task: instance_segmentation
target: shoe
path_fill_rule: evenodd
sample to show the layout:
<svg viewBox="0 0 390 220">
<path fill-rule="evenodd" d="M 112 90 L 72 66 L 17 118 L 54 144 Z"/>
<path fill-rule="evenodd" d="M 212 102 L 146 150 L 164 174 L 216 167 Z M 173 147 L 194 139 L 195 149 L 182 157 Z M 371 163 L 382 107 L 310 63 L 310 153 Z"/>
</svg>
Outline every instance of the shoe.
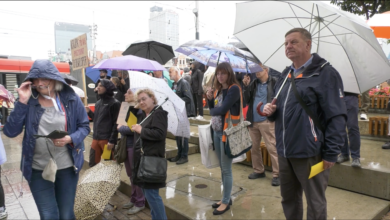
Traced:
<svg viewBox="0 0 390 220">
<path fill-rule="evenodd" d="M 134 206 L 130 209 L 129 209 L 127 213 L 128 215 L 132 215 L 137 213 L 146 208 L 144 207 L 146 206 L 138 207 Z"/>
<path fill-rule="evenodd" d="M 226 211 L 230 209 L 230 205 L 228 205 L 225 210 L 221 211 L 218 211 L 216 208 L 213 212 L 213 215 L 221 215 L 226 212 Z"/>
<path fill-rule="evenodd" d="M 361 166 L 360 159 L 358 158 L 354 158 L 352 161 L 351 165 L 352 167 L 361 168 Z"/>
<path fill-rule="evenodd" d="M 272 186 L 280 186 L 280 181 L 279 177 L 273 177 L 271 184 L 272 182 Z"/>
<path fill-rule="evenodd" d="M 198 115 L 196 118 L 198 120 L 203 120 L 204 119 L 203 116 Z"/>
<path fill-rule="evenodd" d="M 212 206 L 212 208 L 216 209 L 217 208 L 221 205 L 217 203 L 213 203 Z M 230 205 L 232 205 L 232 199 L 230 199 L 229 204 Z"/>
<path fill-rule="evenodd" d="M 130 202 L 125 204 L 124 204 L 122 208 L 125 209 L 129 209 L 133 207 L 134 205 L 134 203 Z"/>
<path fill-rule="evenodd" d="M 168 159 L 170 162 L 177 162 L 180 158 L 181 157 L 177 156 L 176 157 Z"/>
<path fill-rule="evenodd" d="M 349 156 L 339 155 L 337 159 L 336 163 L 342 163 L 350 160 Z"/>
<path fill-rule="evenodd" d="M 265 172 L 261 173 L 256 173 L 255 172 L 251 173 L 248 177 L 249 179 L 253 179 L 262 178 L 266 177 Z"/>
<path fill-rule="evenodd" d="M 175 163 L 179 165 L 179 164 L 183 164 L 188 162 L 188 159 L 186 158 L 181 158 Z"/>
<path fill-rule="evenodd" d="M 382 149 L 390 149 L 390 141 L 389 141 L 385 143 L 382 147 Z"/>
<path fill-rule="evenodd" d="M 7 219 L 8 213 L 5 207 L 2 207 L 0 210 L 0 219 L 5 219 L 6 217 Z"/>
<path fill-rule="evenodd" d="M 363 120 L 367 120 L 367 115 L 364 113 L 363 113 L 360 115 L 360 119 Z"/>
</svg>

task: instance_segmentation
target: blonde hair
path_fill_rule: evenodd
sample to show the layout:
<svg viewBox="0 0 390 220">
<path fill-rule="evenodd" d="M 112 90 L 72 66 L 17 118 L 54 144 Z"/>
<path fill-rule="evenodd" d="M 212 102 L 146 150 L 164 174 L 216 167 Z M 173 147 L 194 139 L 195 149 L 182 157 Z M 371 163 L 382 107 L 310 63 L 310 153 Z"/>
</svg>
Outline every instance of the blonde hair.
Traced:
<svg viewBox="0 0 390 220">
<path fill-rule="evenodd" d="M 144 93 L 148 95 L 152 100 L 153 98 L 154 104 L 156 104 L 157 106 L 158 102 L 158 101 L 153 91 L 149 89 L 141 89 L 137 91 L 136 94 L 136 100 L 138 100 L 138 98 L 139 94 Z"/>
</svg>

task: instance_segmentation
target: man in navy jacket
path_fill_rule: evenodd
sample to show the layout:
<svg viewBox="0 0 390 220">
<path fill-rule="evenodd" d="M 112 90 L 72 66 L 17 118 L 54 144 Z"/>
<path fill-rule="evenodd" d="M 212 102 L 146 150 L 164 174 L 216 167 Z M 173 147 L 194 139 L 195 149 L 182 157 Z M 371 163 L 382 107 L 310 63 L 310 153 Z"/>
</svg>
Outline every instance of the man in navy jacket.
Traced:
<svg viewBox="0 0 390 220">
<path fill-rule="evenodd" d="M 269 116 L 269 120 L 274 120 L 279 164 L 279 176 L 281 184 L 282 205 L 286 219 L 303 219 L 303 211 L 302 193 L 305 192 L 307 203 L 307 219 L 327 219 L 327 205 L 325 196 L 329 175 L 329 170 L 337 160 L 341 148 L 344 144 L 344 139 L 346 135 L 346 123 L 347 113 L 344 101 L 343 84 L 339 73 L 324 59 L 315 53 L 311 54 L 311 34 L 304 28 L 294 28 L 285 34 L 285 54 L 294 63 L 283 71 L 281 78 L 275 85 L 275 95 L 281 89 L 279 96 L 275 105 L 268 103 L 264 108 L 264 112 Z M 324 171 L 308 180 L 311 167 L 319 162 L 323 162 Z M 314 114 L 313 118 L 309 117 L 306 111 L 299 102 L 291 83 L 294 78 L 297 92 L 307 107 Z M 288 77 L 284 86 L 282 88 L 283 80 Z M 318 118 L 318 124 L 313 123 Z"/>
</svg>

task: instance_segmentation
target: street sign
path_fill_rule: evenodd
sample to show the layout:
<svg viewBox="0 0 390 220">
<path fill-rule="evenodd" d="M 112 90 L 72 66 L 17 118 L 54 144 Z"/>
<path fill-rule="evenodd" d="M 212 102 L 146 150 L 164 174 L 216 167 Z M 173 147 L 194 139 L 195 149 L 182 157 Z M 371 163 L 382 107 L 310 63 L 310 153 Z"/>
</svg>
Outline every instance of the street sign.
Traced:
<svg viewBox="0 0 390 220">
<path fill-rule="evenodd" d="M 71 48 L 72 60 L 73 70 L 75 70 L 88 67 L 89 66 L 88 51 L 87 40 L 87 36 L 88 35 L 84 34 L 78 37 L 71 40 Z"/>
</svg>

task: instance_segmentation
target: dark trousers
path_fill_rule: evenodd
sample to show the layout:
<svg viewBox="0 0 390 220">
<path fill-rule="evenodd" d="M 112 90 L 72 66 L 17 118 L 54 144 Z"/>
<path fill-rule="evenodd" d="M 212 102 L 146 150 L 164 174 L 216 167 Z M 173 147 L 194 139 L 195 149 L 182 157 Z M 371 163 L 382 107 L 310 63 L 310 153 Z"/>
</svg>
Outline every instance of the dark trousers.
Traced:
<svg viewBox="0 0 390 220">
<path fill-rule="evenodd" d="M 57 170 L 55 182 L 48 181 L 42 178 L 42 170 L 32 170 L 31 182 L 29 184 L 31 191 L 39 212 L 41 219 L 47 219 L 51 220 L 60 219 L 75 219 L 74 209 L 74 204 L 79 174 L 76 174 L 73 167 L 60 170 Z"/>
<path fill-rule="evenodd" d="M 129 148 L 128 146 L 127 151 L 127 158 L 124 163 L 125 163 L 126 172 L 129 178 L 130 178 L 131 186 L 131 193 L 130 202 L 134 204 L 135 204 L 136 207 L 141 207 L 145 206 L 145 198 L 141 188 L 138 186 L 134 184 L 133 185 L 132 170 L 134 169 L 133 162 L 134 149 L 133 147 Z"/>
<path fill-rule="evenodd" d="M 327 219 L 327 204 L 325 196 L 325 191 L 328 185 L 329 169 L 324 171 L 312 178 L 308 179 L 310 173 L 311 167 L 322 160 L 320 156 L 308 158 L 285 158 L 279 155 L 278 157 L 279 165 L 279 169 L 280 187 L 282 199 L 282 205 L 286 219 L 288 220 L 293 219 L 303 219 L 303 208 L 302 195 L 304 190 L 307 202 L 307 219 Z"/>
<path fill-rule="evenodd" d="M 361 113 L 368 113 L 368 110 L 370 106 L 370 102 L 369 91 L 368 89 L 367 91 L 361 94 L 362 98 L 361 105 Z"/>
<path fill-rule="evenodd" d="M 176 141 L 178 149 L 178 157 L 181 158 L 186 158 L 188 157 L 189 145 L 189 139 L 187 138 L 180 137 L 176 137 Z"/>
<path fill-rule="evenodd" d="M 347 111 L 347 117 L 348 115 L 347 124 L 348 132 L 346 135 L 345 139 L 345 143 L 341 150 L 342 155 L 345 156 L 349 157 L 350 153 L 353 159 L 358 158 L 360 158 L 360 135 L 358 123 L 358 114 L 359 110 L 358 105 L 358 97 L 356 96 L 345 96 L 344 99 L 346 105 Z M 349 138 L 349 143 L 348 141 Z"/>
<path fill-rule="evenodd" d="M 5 197 L 4 190 L 2 186 L 1 179 L 0 180 L 0 208 L 3 207 L 5 207 Z M 1 166 L 0 168 L 0 177 L 1 175 Z"/>
<path fill-rule="evenodd" d="M 203 97 L 204 96 L 193 93 L 193 97 L 195 105 L 195 113 L 196 117 L 198 115 L 203 116 Z M 199 111 L 199 115 L 198 113 Z"/>
</svg>

